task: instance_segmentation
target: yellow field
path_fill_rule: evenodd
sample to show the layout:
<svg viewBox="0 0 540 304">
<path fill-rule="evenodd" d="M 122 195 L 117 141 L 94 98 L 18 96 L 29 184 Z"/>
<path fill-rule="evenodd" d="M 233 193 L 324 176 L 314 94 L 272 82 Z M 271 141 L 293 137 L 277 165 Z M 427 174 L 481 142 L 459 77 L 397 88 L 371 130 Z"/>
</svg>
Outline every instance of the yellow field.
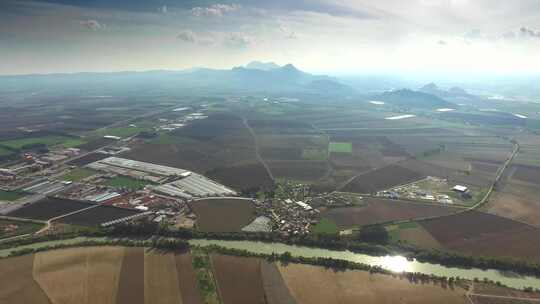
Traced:
<svg viewBox="0 0 540 304">
<path fill-rule="evenodd" d="M 24 256 L 0 260 L 0 303 L 19 304 L 26 304 L 30 303 L 35 304 L 50 304 L 49 300 L 47 296 L 33 279 L 33 274 L 32 272 L 34 255 L 26 255 Z"/>
<path fill-rule="evenodd" d="M 112 304 L 116 303 L 116 299 L 119 281 L 120 271 L 124 254 L 124 248 L 120 247 L 99 247 L 97 248 L 87 248 L 87 278 L 88 282 L 87 289 L 87 303 L 90 304 L 94 303 L 107 304 Z"/>
<path fill-rule="evenodd" d="M 296 264 L 291 264 L 285 267 L 279 266 L 280 271 L 288 287 L 298 304 L 325 304 L 329 303 L 338 304 L 406 304 L 468 304 L 464 289 L 456 287 L 455 291 L 430 284 L 414 284 L 405 279 L 401 280 L 387 275 L 370 274 L 363 271 L 352 271 L 336 272 L 320 267 Z"/>
<path fill-rule="evenodd" d="M 121 263 L 123 258 L 124 249 L 120 247 L 89 247 L 49 251 L 36 254 L 34 258 L 34 278 L 49 297 L 52 304 L 81 303 L 79 304 L 94 303 L 112 304 L 116 302 L 116 294 Z"/>
<path fill-rule="evenodd" d="M 145 304 L 182 304 L 182 298 L 180 292 L 176 264 L 176 260 L 174 254 L 157 254 L 146 252 L 144 259 L 144 292 Z"/>
</svg>

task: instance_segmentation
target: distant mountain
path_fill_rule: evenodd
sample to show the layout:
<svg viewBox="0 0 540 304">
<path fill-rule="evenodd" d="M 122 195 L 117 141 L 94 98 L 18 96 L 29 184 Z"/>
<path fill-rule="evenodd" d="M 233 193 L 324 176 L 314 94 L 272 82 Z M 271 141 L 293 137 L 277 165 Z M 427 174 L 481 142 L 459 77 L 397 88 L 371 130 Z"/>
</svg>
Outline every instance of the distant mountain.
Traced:
<svg viewBox="0 0 540 304">
<path fill-rule="evenodd" d="M 420 88 L 419 91 L 437 96 L 443 98 L 465 98 L 474 97 L 465 90 L 459 87 L 453 87 L 448 90 L 445 90 L 440 88 L 434 83 L 429 83 Z"/>
<path fill-rule="evenodd" d="M 352 88 L 329 76 L 309 74 L 300 70 L 290 63 L 284 66 L 270 69 L 258 69 L 243 67 L 222 70 L 205 68 L 198 68 L 181 71 L 116 72 L 112 73 L 83 73 L 39 75 L 7 76 L 0 76 L 0 91 L 39 91 L 43 93 L 49 91 L 61 91 L 67 94 L 109 95 L 117 93 L 130 93 L 137 94 L 142 88 L 145 92 L 162 93 L 188 94 L 197 93 L 271 93 L 276 94 L 301 93 L 327 95 L 349 95 L 355 93 Z M 267 68 L 274 65 L 268 63 L 263 66 Z M 248 66 L 254 66 L 251 62 Z"/>
<path fill-rule="evenodd" d="M 281 67 L 273 62 L 268 62 L 252 61 L 245 66 L 245 68 L 249 69 L 253 69 L 267 71 L 271 70 L 278 69 Z"/>
<path fill-rule="evenodd" d="M 400 89 L 402 90 L 389 91 L 373 97 L 374 99 L 383 101 L 387 103 L 402 107 L 413 108 L 448 108 L 455 107 L 456 105 L 441 98 L 435 95 L 413 90 L 405 89 Z"/>
</svg>

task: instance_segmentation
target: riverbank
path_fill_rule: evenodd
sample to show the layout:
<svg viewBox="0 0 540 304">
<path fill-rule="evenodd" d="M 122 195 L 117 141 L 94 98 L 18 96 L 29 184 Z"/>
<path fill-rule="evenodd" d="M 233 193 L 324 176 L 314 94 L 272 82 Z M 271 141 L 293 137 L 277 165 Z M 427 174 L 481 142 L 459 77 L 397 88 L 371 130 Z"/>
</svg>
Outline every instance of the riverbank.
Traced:
<svg viewBox="0 0 540 304">
<path fill-rule="evenodd" d="M 187 241 L 190 247 L 209 248 L 214 251 L 244 255 L 248 255 L 283 260 L 285 256 L 292 262 L 316 265 L 341 269 L 357 269 L 385 274 L 400 273 L 440 280 L 447 280 L 451 278 L 459 278 L 473 281 L 487 279 L 494 282 L 499 282 L 503 285 L 518 289 L 529 287 L 540 290 L 540 278 L 510 274 L 491 269 L 487 270 L 472 268 L 467 269 L 452 267 L 448 267 L 436 264 L 420 262 L 416 260 L 408 260 L 405 256 L 393 255 L 375 256 L 357 253 L 347 250 L 336 250 L 324 249 L 278 243 L 268 243 L 253 241 L 235 241 L 204 239 L 193 239 Z M 6 257 L 27 254 L 42 251 L 70 247 L 111 245 L 116 246 L 147 247 L 157 246 L 178 249 L 180 243 L 185 243 L 183 239 L 167 238 L 142 238 L 76 237 L 66 239 L 46 241 L 6 248 L 0 250 L 0 257 Z"/>
</svg>

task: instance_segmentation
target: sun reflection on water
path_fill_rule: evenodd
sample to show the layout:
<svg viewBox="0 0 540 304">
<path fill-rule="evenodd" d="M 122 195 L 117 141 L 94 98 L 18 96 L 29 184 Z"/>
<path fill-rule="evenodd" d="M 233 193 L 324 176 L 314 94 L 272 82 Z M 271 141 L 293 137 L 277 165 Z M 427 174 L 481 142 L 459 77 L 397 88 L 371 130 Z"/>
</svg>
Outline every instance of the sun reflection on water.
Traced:
<svg viewBox="0 0 540 304">
<path fill-rule="evenodd" d="M 412 271 L 412 267 L 411 262 L 406 259 L 405 257 L 399 256 L 385 256 L 382 260 L 380 266 L 384 268 L 393 272 L 410 272 Z"/>
</svg>

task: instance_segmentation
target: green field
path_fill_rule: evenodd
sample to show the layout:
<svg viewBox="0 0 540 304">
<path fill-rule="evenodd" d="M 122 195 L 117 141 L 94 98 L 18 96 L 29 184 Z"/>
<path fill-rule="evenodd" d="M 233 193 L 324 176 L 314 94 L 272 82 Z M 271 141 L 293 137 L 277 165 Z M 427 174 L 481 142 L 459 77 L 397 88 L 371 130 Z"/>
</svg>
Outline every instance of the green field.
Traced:
<svg viewBox="0 0 540 304">
<path fill-rule="evenodd" d="M 63 136 L 51 135 L 53 136 L 23 138 L 19 139 L 1 141 L 0 145 L 6 146 L 13 149 L 21 149 L 23 146 L 35 144 L 43 144 L 48 146 L 52 146 L 67 143 L 70 147 L 76 144 L 80 144 L 81 140 L 77 138 L 72 138 Z"/>
<path fill-rule="evenodd" d="M 352 143 L 348 142 L 330 142 L 330 144 L 329 149 L 331 153 L 352 153 Z"/>
<path fill-rule="evenodd" d="M 302 159 L 309 160 L 326 160 L 327 158 L 327 152 L 326 150 L 316 149 L 303 149 L 302 154 Z"/>
<path fill-rule="evenodd" d="M 116 177 L 109 179 L 105 184 L 108 186 L 118 188 L 122 187 L 123 188 L 128 188 L 134 190 L 142 189 L 142 188 L 147 185 L 151 183 L 150 182 L 141 180 L 137 180 L 129 177 L 121 176 L 116 176 Z"/>
<path fill-rule="evenodd" d="M 41 224 L 30 222 L 16 221 L 0 219 L 0 239 L 5 238 L 31 233 L 38 231 L 43 225 Z"/>
<path fill-rule="evenodd" d="M 99 136 L 103 136 L 107 135 L 116 136 L 124 138 L 129 137 L 135 135 L 140 132 L 145 131 L 148 129 L 144 127 L 118 127 L 116 128 L 104 128 L 96 130 L 91 133 L 91 135 Z"/>
<path fill-rule="evenodd" d="M 340 231 L 339 230 L 336 224 L 331 220 L 326 218 L 322 218 L 312 229 L 312 233 L 317 234 L 336 234 Z"/>
<path fill-rule="evenodd" d="M 10 191 L 6 191 L 0 190 L 0 201 L 14 201 L 20 198 L 24 197 L 24 194 L 18 192 Z"/>
<path fill-rule="evenodd" d="M 77 168 L 73 170 L 66 174 L 61 176 L 60 179 L 66 181 L 79 181 L 95 174 L 97 173 L 93 170 L 85 168 Z"/>
<path fill-rule="evenodd" d="M 2 147 L 0 147 L 0 156 L 4 156 L 9 155 L 13 153 L 13 151 Z"/>
</svg>

